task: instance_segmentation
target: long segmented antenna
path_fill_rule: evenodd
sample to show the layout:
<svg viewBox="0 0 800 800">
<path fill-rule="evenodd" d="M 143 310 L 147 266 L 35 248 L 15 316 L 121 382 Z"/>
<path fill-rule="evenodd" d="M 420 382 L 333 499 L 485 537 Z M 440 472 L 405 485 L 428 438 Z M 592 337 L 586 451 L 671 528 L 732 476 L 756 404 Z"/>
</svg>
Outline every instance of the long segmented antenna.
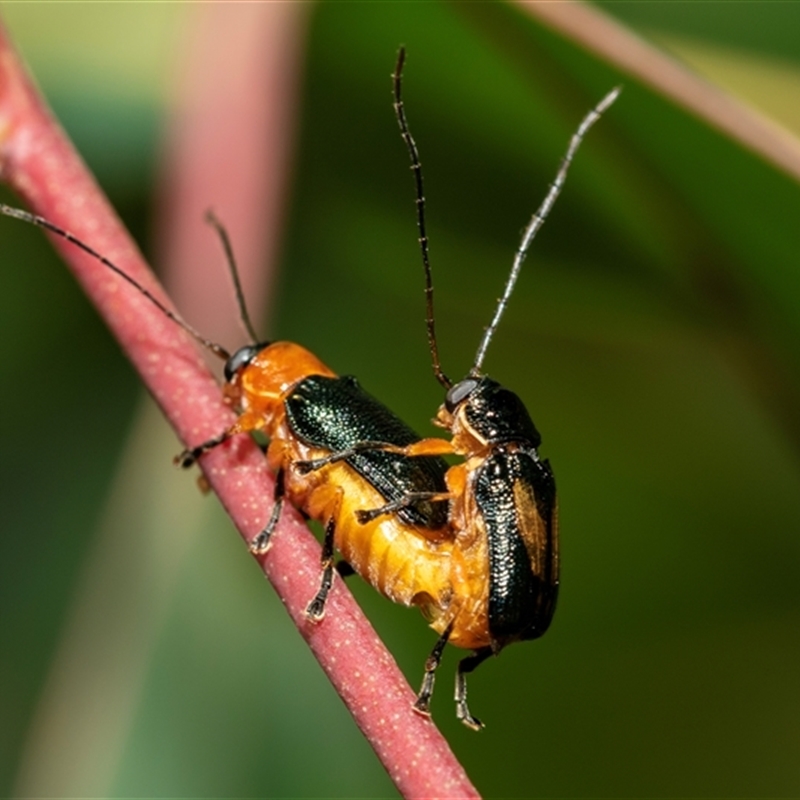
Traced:
<svg viewBox="0 0 800 800">
<path fill-rule="evenodd" d="M 234 285 L 235 294 L 240 316 L 240 320 L 244 327 L 246 333 L 250 338 L 251 343 L 255 343 L 259 340 L 249 314 L 241 284 L 240 277 L 229 236 L 226 229 L 216 216 L 213 211 L 209 209 L 205 216 L 206 221 L 215 229 L 221 241 L 225 254 L 228 266 Z"/>
<path fill-rule="evenodd" d="M 402 97 L 402 74 L 405 58 L 405 48 L 401 47 L 393 75 L 394 107 L 401 134 L 409 153 L 411 161 L 411 168 L 414 173 L 416 188 L 417 223 L 419 234 L 419 242 L 425 274 L 426 314 L 427 336 L 432 359 L 432 366 L 436 379 L 448 390 L 452 385 L 452 381 L 446 376 L 441 367 L 435 330 L 432 277 L 429 259 L 424 213 L 425 203 L 421 165 L 416 144 L 410 132 L 406 119 Z"/>
<path fill-rule="evenodd" d="M 101 263 L 134 287 L 172 321 L 182 328 L 204 347 L 218 357 L 227 361 L 230 357 L 230 353 L 221 346 L 207 339 L 179 316 L 168 308 L 149 291 L 108 259 L 72 234 L 40 216 L 0 203 L 0 214 L 26 222 L 47 230 L 70 242 Z"/>
<path fill-rule="evenodd" d="M 470 376 L 478 376 L 483 362 L 488 346 L 504 313 L 530 246 L 536 234 L 545 221 L 562 189 L 566 175 L 575 153 L 589 129 L 595 123 L 617 98 L 623 87 L 618 86 L 606 95 L 584 118 L 571 139 L 566 153 L 562 160 L 556 176 L 550 187 L 544 200 L 529 222 L 516 253 L 512 267 L 503 295 L 499 301 L 493 318 L 486 330 L 477 352 L 475 362 L 470 372 Z"/>
</svg>

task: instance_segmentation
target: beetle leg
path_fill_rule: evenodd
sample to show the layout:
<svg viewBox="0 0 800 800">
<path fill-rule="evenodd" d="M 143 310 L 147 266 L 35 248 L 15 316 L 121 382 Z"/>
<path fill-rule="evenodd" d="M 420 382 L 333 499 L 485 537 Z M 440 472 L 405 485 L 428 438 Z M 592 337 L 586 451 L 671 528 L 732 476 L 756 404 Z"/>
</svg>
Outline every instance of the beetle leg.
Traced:
<svg viewBox="0 0 800 800">
<path fill-rule="evenodd" d="M 217 436 L 193 448 L 187 448 L 174 458 L 174 463 L 183 468 L 190 468 L 204 454 L 215 448 L 234 436 L 241 433 L 247 433 L 259 430 L 263 427 L 263 418 L 256 414 L 244 412 L 231 427 Z"/>
<path fill-rule="evenodd" d="M 267 552 L 271 544 L 270 540 L 276 526 L 280 518 L 285 494 L 285 475 L 283 467 L 280 467 L 276 475 L 274 494 L 274 505 L 268 522 L 264 529 L 250 542 L 249 547 L 250 551 L 255 554 L 261 555 Z"/>
<path fill-rule="evenodd" d="M 355 512 L 357 520 L 360 524 L 365 524 L 375 519 L 380 516 L 396 512 L 402 509 L 413 505 L 417 502 L 424 500 L 437 501 L 448 501 L 452 498 L 450 493 L 432 492 L 409 492 L 403 497 L 397 500 L 375 509 L 363 510 L 358 510 Z"/>
<path fill-rule="evenodd" d="M 327 597 L 332 586 L 334 570 L 333 560 L 334 554 L 334 543 L 336 518 L 338 514 L 334 512 L 329 519 L 326 525 L 321 558 L 322 572 L 322 577 L 319 591 L 306 610 L 306 615 L 311 622 L 320 622 L 324 616 Z M 336 511 L 338 512 L 338 503 Z"/>
<path fill-rule="evenodd" d="M 228 429 L 221 434 L 193 448 L 184 450 L 173 459 L 174 463 L 182 468 L 187 469 L 194 465 L 199 458 L 205 453 L 213 449 L 223 443 L 233 435 Z"/>
<path fill-rule="evenodd" d="M 350 458 L 359 453 L 370 451 L 380 451 L 398 454 L 408 457 L 433 456 L 454 453 L 452 443 L 446 440 L 430 438 L 421 440 L 406 446 L 400 446 L 389 443 L 377 441 L 365 441 L 357 443 L 351 447 L 320 458 L 295 462 L 295 467 L 301 475 L 319 469 L 330 464 Z"/>
<path fill-rule="evenodd" d="M 447 455 L 455 453 L 453 443 L 449 440 L 437 438 L 425 438 L 401 448 L 395 448 L 394 452 L 397 452 L 408 457 L 433 456 Z"/>
<path fill-rule="evenodd" d="M 454 623 L 452 620 L 436 643 L 431 653 L 426 660 L 424 677 L 420 691 L 413 705 L 413 709 L 417 712 L 426 716 L 430 716 L 430 710 L 429 706 L 434 686 L 435 678 L 435 672 L 438 667 L 441 660 L 442 653 L 448 641 L 452 631 Z"/>
<path fill-rule="evenodd" d="M 400 452 L 404 449 L 388 443 L 375 441 L 364 441 L 357 443 L 350 448 L 332 453 L 324 457 L 308 460 L 299 460 L 295 462 L 293 466 L 301 475 L 318 470 L 326 466 L 352 457 L 362 452 L 371 451 Z"/>
<path fill-rule="evenodd" d="M 482 722 L 470 714 L 467 704 L 467 695 L 466 674 L 471 672 L 492 654 L 492 647 L 484 647 L 475 651 L 473 655 L 465 658 L 460 661 L 457 669 L 455 693 L 456 709 L 456 717 L 468 727 L 477 731 L 484 727 Z"/>
</svg>

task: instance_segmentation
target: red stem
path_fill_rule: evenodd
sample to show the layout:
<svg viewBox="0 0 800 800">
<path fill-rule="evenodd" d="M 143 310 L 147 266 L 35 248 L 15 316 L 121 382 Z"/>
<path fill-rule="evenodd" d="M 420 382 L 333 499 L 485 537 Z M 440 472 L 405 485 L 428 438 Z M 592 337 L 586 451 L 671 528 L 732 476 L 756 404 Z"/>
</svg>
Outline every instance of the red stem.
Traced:
<svg viewBox="0 0 800 800">
<path fill-rule="evenodd" d="M 260 563 L 297 626 L 404 797 L 475 797 L 479 796 L 433 723 L 411 712 L 414 693 L 341 581 L 337 582 L 330 597 L 324 622 L 316 626 L 308 623 L 303 612 L 308 601 L 316 592 L 319 576 L 319 545 L 293 509 L 284 514 L 271 551 Z M 0 176 L 27 201 L 29 208 L 86 241 L 164 301 L 170 304 L 126 231 L 26 75 L 4 32 L 0 27 Z M 193 342 L 148 301 L 92 259 L 60 239 L 53 242 L 101 314 L 182 441 L 193 445 L 214 435 L 232 422 L 231 410 L 222 403 L 219 386 L 205 366 Z M 271 511 L 272 481 L 260 451 L 248 438 L 240 438 L 207 454 L 202 466 L 208 480 L 245 540 L 257 535 Z"/>
</svg>

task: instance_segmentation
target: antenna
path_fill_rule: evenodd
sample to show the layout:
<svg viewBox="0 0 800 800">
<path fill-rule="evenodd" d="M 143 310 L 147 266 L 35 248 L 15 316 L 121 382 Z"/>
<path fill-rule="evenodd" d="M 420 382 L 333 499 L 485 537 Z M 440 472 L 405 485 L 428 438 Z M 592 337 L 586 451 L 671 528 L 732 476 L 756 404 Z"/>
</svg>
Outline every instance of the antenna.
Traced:
<svg viewBox="0 0 800 800">
<path fill-rule="evenodd" d="M 238 269 L 235 259 L 232 246 L 226 229 L 210 208 L 206 213 L 205 219 L 215 230 L 219 236 L 224 250 L 228 266 L 233 282 L 241 322 L 252 343 L 256 343 L 258 338 L 247 309 Z"/>
<path fill-rule="evenodd" d="M 394 107 L 402 137 L 407 147 L 411 161 L 411 168 L 414 174 L 416 190 L 417 223 L 419 234 L 419 242 L 425 274 L 426 315 L 427 335 L 435 378 L 448 390 L 453 383 L 442 370 L 438 350 L 435 328 L 432 276 L 429 260 L 428 239 L 426 234 L 424 213 L 425 203 L 421 165 L 416 144 L 410 132 L 405 114 L 402 96 L 402 73 L 405 60 L 405 48 L 401 46 L 393 75 Z"/>
<path fill-rule="evenodd" d="M 498 303 L 493 319 L 485 332 L 477 352 L 475 362 L 469 374 L 474 377 L 479 374 L 489 344 L 504 313 L 530 246 L 536 234 L 547 218 L 564 184 L 568 169 L 577 150 L 587 132 L 616 99 L 623 88 L 619 85 L 606 95 L 584 118 L 576 131 L 571 138 L 567 151 L 561 162 L 555 178 L 551 184 L 544 200 L 533 216 L 524 232 L 520 245 L 516 252 L 511 270 L 503 294 Z"/>
<path fill-rule="evenodd" d="M 207 339 L 179 316 L 168 308 L 149 291 L 108 259 L 72 234 L 40 216 L 0 203 L 0 214 L 26 222 L 47 230 L 70 242 L 101 263 L 130 284 L 135 288 L 172 321 L 182 328 L 204 347 L 223 360 L 229 360 L 230 354 L 223 347 Z"/>
</svg>

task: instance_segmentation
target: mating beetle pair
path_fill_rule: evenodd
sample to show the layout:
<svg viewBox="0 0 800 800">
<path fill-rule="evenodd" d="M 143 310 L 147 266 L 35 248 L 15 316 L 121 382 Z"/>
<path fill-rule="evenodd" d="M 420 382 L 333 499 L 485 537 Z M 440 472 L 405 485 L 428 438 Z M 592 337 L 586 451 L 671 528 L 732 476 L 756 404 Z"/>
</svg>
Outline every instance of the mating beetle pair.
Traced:
<svg viewBox="0 0 800 800">
<path fill-rule="evenodd" d="M 239 295 L 241 310 L 253 342 L 231 354 L 200 334 L 99 253 L 47 220 L 0 205 L 0 212 L 41 226 L 71 241 L 129 282 L 205 347 L 225 360 L 225 395 L 240 413 L 231 429 L 181 454 L 177 460 L 186 467 L 233 435 L 260 430 L 268 436 L 267 460 L 276 475 L 275 502 L 269 521 L 250 547 L 256 553 L 266 553 L 285 500 L 325 526 L 320 589 L 307 608 L 309 619 L 321 621 L 334 575 L 334 551 L 339 550 L 346 564 L 393 601 L 419 607 L 440 637 L 427 661 L 423 683 L 414 708 L 427 714 L 436 670 L 446 643 L 475 651 L 459 663 L 456 684 L 456 715 L 472 729 L 482 727 L 466 706 L 466 674 L 510 642 L 542 636 L 551 621 L 558 591 L 558 549 L 555 485 L 549 463 L 538 456 L 540 437 L 520 398 L 480 372 L 489 343 L 503 313 L 532 240 L 560 192 L 570 161 L 587 130 L 616 98 L 616 89 L 589 113 L 575 133 L 551 189 L 526 230 L 501 299 L 468 376 L 454 385 L 441 370 L 435 336 L 432 285 L 425 229 L 421 166 L 405 117 L 401 93 L 404 53 L 401 49 L 393 78 L 396 115 L 410 155 L 417 188 L 418 227 L 426 281 L 428 334 L 435 376 L 448 392 L 435 421 L 450 432 L 451 439 L 421 439 L 382 404 L 363 391 L 354 378 L 339 377 L 302 346 L 286 342 L 258 343 Z M 448 468 L 443 454 L 459 454 L 463 462 Z M 229 255 L 226 231 L 212 218 Z"/>
</svg>

